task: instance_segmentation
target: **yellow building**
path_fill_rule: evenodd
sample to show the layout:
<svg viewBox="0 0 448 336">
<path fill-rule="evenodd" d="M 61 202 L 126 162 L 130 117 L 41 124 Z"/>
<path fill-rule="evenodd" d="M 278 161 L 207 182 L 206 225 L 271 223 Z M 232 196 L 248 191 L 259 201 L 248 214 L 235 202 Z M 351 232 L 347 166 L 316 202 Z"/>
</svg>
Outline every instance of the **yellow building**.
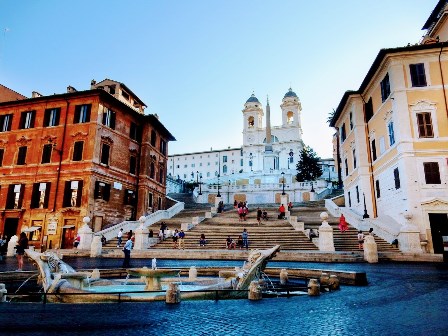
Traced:
<svg viewBox="0 0 448 336">
<path fill-rule="evenodd" d="M 390 240 L 399 239 L 402 251 L 443 253 L 443 236 L 448 236 L 448 84 L 448 39 L 447 0 L 439 1 L 423 28 L 428 32 L 420 44 L 390 49 L 381 49 L 358 90 L 345 92 L 329 124 L 338 130 L 346 211 L 355 220 L 360 217 L 369 218 L 359 221 L 359 227 L 371 226 L 378 235 Z"/>
</svg>

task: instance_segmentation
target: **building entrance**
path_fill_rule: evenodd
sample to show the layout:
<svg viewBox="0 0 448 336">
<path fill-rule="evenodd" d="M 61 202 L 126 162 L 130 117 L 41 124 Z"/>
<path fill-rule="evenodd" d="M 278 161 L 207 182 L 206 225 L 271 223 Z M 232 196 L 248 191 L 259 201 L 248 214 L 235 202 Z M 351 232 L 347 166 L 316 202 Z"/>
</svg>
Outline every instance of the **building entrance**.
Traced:
<svg viewBox="0 0 448 336">
<path fill-rule="evenodd" d="M 442 254 L 444 251 L 443 240 L 442 236 L 448 236 L 448 214 L 444 213 L 429 213 L 429 218 L 431 230 L 433 247 L 434 249 L 434 253 L 438 254 Z"/>
<path fill-rule="evenodd" d="M 71 249 L 74 247 L 75 231 L 75 220 L 67 219 L 64 224 L 65 224 L 63 227 L 61 248 L 64 249 Z"/>
<path fill-rule="evenodd" d="M 6 218 L 5 221 L 4 228 L 4 232 L 3 234 L 7 236 L 9 242 L 9 240 L 13 235 L 17 235 L 17 231 L 19 222 L 19 219 L 17 218 Z"/>
</svg>

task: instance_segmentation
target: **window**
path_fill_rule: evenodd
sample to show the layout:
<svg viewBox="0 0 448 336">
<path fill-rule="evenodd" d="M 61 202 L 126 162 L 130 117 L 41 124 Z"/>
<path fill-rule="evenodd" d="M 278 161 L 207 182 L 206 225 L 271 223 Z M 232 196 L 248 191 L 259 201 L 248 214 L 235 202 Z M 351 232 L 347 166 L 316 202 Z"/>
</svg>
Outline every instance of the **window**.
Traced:
<svg viewBox="0 0 448 336">
<path fill-rule="evenodd" d="M 360 203 L 360 199 L 359 188 L 360 187 L 356 186 L 356 195 L 357 203 Z"/>
<path fill-rule="evenodd" d="M 441 184 L 440 174 L 439 169 L 439 164 L 436 162 L 425 162 L 424 164 L 423 162 L 424 168 L 425 178 L 426 184 Z"/>
<path fill-rule="evenodd" d="M 240 166 L 243 167 L 243 159 L 240 159 Z"/>
<path fill-rule="evenodd" d="M 155 147 L 156 145 L 157 135 L 155 131 L 153 129 L 151 132 L 151 137 L 150 141 L 152 146 Z"/>
<path fill-rule="evenodd" d="M 51 156 L 53 147 L 52 144 L 47 144 L 43 146 L 42 156 L 41 163 L 43 164 L 50 163 L 51 161 Z"/>
<path fill-rule="evenodd" d="M 348 164 L 348 160 L 346 159 L 344 160 L 345 166 L 345 175 L 348 176 L 349 174 Z"/>
<path fill-rule="evenodd" d="M 221 162 L 226 163 L 227 161 L 227 156 L 223 156 L 223 161 Z"/>
<path fill-rule="evenodd" d="M 0 148 L 0 167 L 4 166 L 3 165 L 3 161 L 4 155 L 5 150 L 2 148 Z"/>
<path fill-rule="evenodd" d="M 21 117 L 20 122 L 19 129 L 25 129 L 34 128 L 35 115 L 35 111 L 27 111 L 21 113 Z"/>
<path fill-rule="evenodd" d="M 356 169 L 357 167 L 356 152 L 357 151 L 353 150 L 353 169 Z"/>
<path fill-rule="evenodd" d="M 226 174 L 227 172 L 227 166 L 225 165 L 223 165 L 223 173 Z"/>
<path fill-rule="evenodd" d="M 1 115 L 0 118 L 0 132 L 4 132 L 12 130 L 11 129 L 12 119 L 13 115 L 11 114 L 7 114 L 5 115 Z"/>
<path fill-rule="evenodd" d="M 50 127 L 57 126 L 59 125 L 60 115 L 60 108 L 54 108 L 50 109 L 47 109 L 45 110 L 43 126 L 46 127 Z"/>
<path fill-rule="evenodd" d="M 349 190 L 348 195 L 349 207 L 353 206 L 352 205 L 351 200 L 351 194 Z"/>
<path fill-rule="evenodd" d="M 73 156 L 72 160 L 75 161 L 81 161 L 83 157 L 83 146 L 84 142 L 82 141 L 76 141 L 74 144 Z"/>
<path fill-rule="evenodd" d="M 194 168 L 195 166 L 194 162 L 192 165 L 191 163 L 191 167 Z"/>
<path fill-rule="evenodd" d="M 354 113 L 350 112 L 349 117 L 350 130 L 354 129 L 353 128 L 353 114 Z"/>
<path fill-rule="evenodd" d="M 186 164 L 184 164 L 184 168 L 187 168 L 189 166 Z"/>
<path fill-rule="evenodd" d="M 150 167 L 150 174 L 149 174 L 151 179 L 154 179 L 155 175 L 155 166 L 154 162 L 151 162 Z"/>
<path fill-rule="evenodd" d="M 419 138 L 430 138 L 434 137 L 433 129 L 432 125 L 431 114 L 430 112 L 424 112 L 420 113 L 416 113 L 417 119 L 419 135 Z"/>
<path fill-rule="evenodd" d="M 401 185 L 400 180 L 399 172 L 398 168 L 395 168 L 393 172 L 394 176 L 395 189 L 400 189 Z"/>
<path fill-rule="evenodd" d="M 423 87 L 427 86 L 425 71 L 424 65 L 423 63 L 419 63 L 417 64 L 411 64 L 409 65 L 411 78 L 412 86 L 413 87 Z"/>
<path fill-rule="evenodd" d="M 148 196 L 147 201 L 148 199 L 148 204 L 147 208 L 152 210 L 153 206 L 153 193 L 149 192 L 148 191 Z"/>
<path fill-rule="evenodd" d="M 105 112 L 104 110 L 103 115 L 102 124 L 112 129 L 115 129 L 115 127 L 116 113 L 111 110 L 112 109 L 106 108 L 105 107 Z"/>
<path fill-rule="evenodd" d="M 130 97 L 128 93 L 122 90 L 121 94 L 122 94 L 123 97 L 127 100 L 129 100 Z"/>
<path fill-rule="evenodd" d="M 102 145 L 101 154 L 101 158 L 100 163 L 107 165 L 109 165 L 110 147 L 108 144 L 103 143 Z"/>
<path fill-rule="evenodd" d="M 379 180 L 377 180 L 375 181 L 376 193 L 376 197 L 379 198 L 380 198 L 380 187 Z"/>
<path fill-rule="evenodd" d="M 136 175 L 136 172 L 137 160 L 136 156 L 132 155 L 130 156 L 129 167 L 129 173 L 135 175 Z"/>
<path fill-rule="evenodd" d="M 344 123 L 341 128 L 340 132 L 341 142 L 344 142 L 346 138 L 346 134 L 345 123 Z"/>
<path fill-rule="evenodd" d="M 167 145 L 166 147 L 166 141 L 162 140 L 160 140 L 160 152 L 164 155 L 166 155 L 166 151 L 167 153 L 166 149 Z"/>
<path fill-rule="evenodd" d="M 19 147 L 18 152 L 17 160 L 16 164 L 19 165 L 25 165 L 26 163 L 27 147 L 25 146 L 21 146 L 23 147 Z"/>
<path fill-rule="evenodd" d="M 159 166 L 159 183 L 163 184 L 164 180 L 164 170 L 162 165 L 160 168 Z"/>
<path fill-rule="evenodd" d="M 371 147 L 372 155 L 372 159 L 374 162 L 377 158 L 376 143 L 375 139 L 371 141 Z"/>
<path fill-rule="evenodd" d="M 253 128 L 254 126 L 254 117 L 252 116 L 251 115 L 248 119 L 248 126 L 249 128 Z"/>
<path fill-rule="evenodd" d="M 373 116 L 373 106 L 372 99 L 371 97 L 367 103 L 366 103 L 364 107 L 365 113 L 365 122 L 368 122 Z"/>
<path fill-rule="evenodd" d="M 380 148 L 379 150 L 381 156 L 385 151 L 385 139 L 384 137 L 380 137 L 379 142 L 379 146 L 380 144 L 379 148 Z"/>
<path fill-rule="evenodd" d="M 8 188 L 8 192 L 7 197 L 5 209 L 20 209 L 22 206 L 23 197 L 25 186 L 24 184 L 10 184 Z"/>
<path fill-rule="evenodd" d="M 51 183 L 49 182 L 43 182 L 39 183 L 34 183 L 32 192 L 30 208 L 39 208 L 44 209 L 48 208 L 48 203 Z"/>
<path fill-rule="evenodd" d="M 75 180 L 71 181 L 66 181 L 65 184 L 63 200 L 63 207 L 80 207 L 81 205 L 82 195 L 83 181 L 81 180 Z"/>
<path fill-rule="evenodd" d="M 94 198 L 97 199 L 102 199 L 105 201 L 109 201 L 110 197 L 110 193 L 111 185 L 107 183 L 99 181 L 96 181 L 95 183 Z"/>
<path fill-rule="evenodd" d="M 210 177 L 210 172 L 207 172 L 207 177 Z"/>
<path fill-rule="evenodd" d="M 390 146 L 394 145 L 395 141 L 394 132 L 394 125 L 392 121 L 391 120 L 388 124 L 388 127 L 389 143 Z"/>
<path fill-rule="evenodd" d="M 83 105 L 79 105 L 75 106 L 75 111 L 73 124 L 81 123 L 86 123 L 90 121 L 91 104 L 85 104 Z"/>
<path fill-rule="evenodd" d="M 135 193 L 133 190 L 126 189 L 124 195 L 124 200 L 123 204 L 126 205 L 135 205 L 136 198 Z"/>
<path fill-rule="evenodd" d="M 140 129 L 138 125 L 132 122 L 131 121 L 130 127 L 130 131 L 129 135 L 132 140 L 139 141 L 141 140 L 141 134 Z"/>
<path fill-rule="evenodd" d="M 381 88 L 381 92 L 382 102 L 383 102 L 389 97 L 390 93 L 390 84 L 389 77 L 388 72 L 380 84 Z"/>
</svg>

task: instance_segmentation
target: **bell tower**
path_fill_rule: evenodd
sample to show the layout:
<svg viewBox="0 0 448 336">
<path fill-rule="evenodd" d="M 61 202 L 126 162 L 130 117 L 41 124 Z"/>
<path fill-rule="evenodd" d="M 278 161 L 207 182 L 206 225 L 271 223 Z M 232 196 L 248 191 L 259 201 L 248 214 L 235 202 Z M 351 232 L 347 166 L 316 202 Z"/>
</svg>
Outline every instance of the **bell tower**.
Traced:
<svg viewBox="0 0 448 336">
<path fill-rule="evenodd" d="M 290 87 L 288 91 L 284 96 L 282 100 L 282 104 L 280 106 L 282 110 L 282 127 L 299 127 L 301 130 L 301 103 L 295 92 L 294 93 Z"/>
<path fill-rule="evenodd" d="M 258 141 L 257 133 L 262 127 L 262 118 L 264 115 L 262 105 L 254 94 L 254 92 L 246 102 L 242 111 L 243 113 L 243 146 L 248 146 L 254 144 Z"/>
</svg>

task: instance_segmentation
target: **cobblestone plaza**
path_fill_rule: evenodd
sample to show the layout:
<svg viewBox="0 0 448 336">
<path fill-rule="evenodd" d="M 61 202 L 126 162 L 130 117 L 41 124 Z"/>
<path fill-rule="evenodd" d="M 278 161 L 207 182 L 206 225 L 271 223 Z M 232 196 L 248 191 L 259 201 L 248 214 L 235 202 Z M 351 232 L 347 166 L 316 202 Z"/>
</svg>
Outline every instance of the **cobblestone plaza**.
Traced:
<svg viewBox="0 0 448 336">
<path fill-rule="evenodd" d="M 359 287 L 343 285 L 340 291 L 325 293 L 318 297 L 301 296 L 297 297 L 264 299 L 256 302 L 246 300 L 184 301 L 177 305 L 167 305 L 163 302 L 147 303 L 96 304 L 5 304 L 0 305 L 1 335 L 254 335 L 434 335 L 447 335 L 448 325 L 446 317 L 445 299 L 448 294 L 448 271 L 442 264 L 321 264 L 270 262 L 269 267 L 332 269 L 351 271 L 366 271 L 369 282 L 369 286 Z M 158 266 L 187 266 L 205 264 L 238 266 L 240 262 L 183 261 L 159 260 Z M 109 267 L 120 260 L 88 259 L 78 259 L 76 267 Z M 144 260 L 134 260 L 140 264 Z"/>
</svg>

